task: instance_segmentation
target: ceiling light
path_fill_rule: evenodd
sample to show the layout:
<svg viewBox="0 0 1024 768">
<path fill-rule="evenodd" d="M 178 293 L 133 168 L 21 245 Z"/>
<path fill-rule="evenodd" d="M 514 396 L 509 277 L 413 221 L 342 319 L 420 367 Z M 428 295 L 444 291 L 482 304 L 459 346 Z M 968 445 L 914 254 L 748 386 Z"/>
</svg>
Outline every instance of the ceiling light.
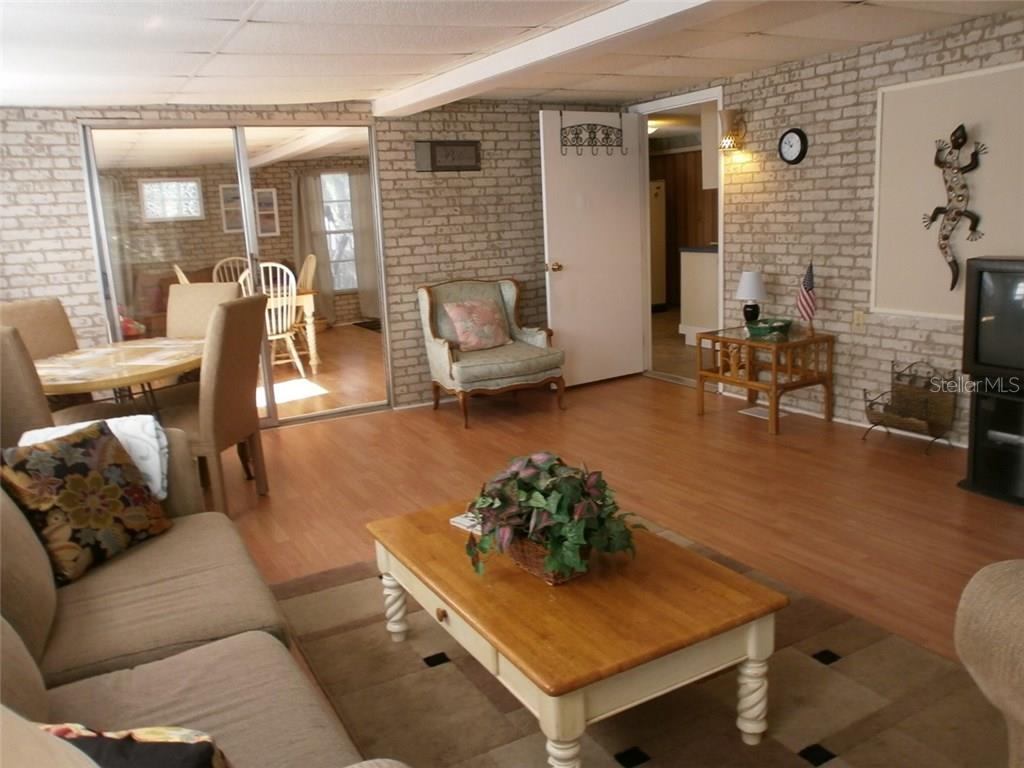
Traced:
<svg viewBox="0 0 1024 768">
<path fill-rule="evenodd" d="M 648 135 L 651 135 L 661 127 L 661 121 L 653 120 L 649 120 L 647 126 L 647 131 Z"/>
</svg>

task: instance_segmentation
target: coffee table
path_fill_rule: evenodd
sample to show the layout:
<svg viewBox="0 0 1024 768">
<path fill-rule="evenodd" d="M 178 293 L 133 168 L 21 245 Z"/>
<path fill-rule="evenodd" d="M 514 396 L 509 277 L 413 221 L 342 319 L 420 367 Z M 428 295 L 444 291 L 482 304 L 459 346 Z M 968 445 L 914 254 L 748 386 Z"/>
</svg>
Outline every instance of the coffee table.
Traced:
<svg viewBox="0 0 1024 768">
<path fill-rule="evenodd" d="M 587 725 L 731 666 L 739 664 L 738 725 L 744 743 L 757 745 L 766 729 L 768 659 L 774 648 L 774 613 L 787 605 L 789 598 L 674 543 L 644 531 L 635 532 L 638 555 L 593 556 L 587 575 L 556 588 L 518 568 L 506 555 L 489 557 L 484 575 L 476 575 L 463 551 L 466 533 L 450 525 L 449 518 L 464 511 L 465 503 L 447 505 L 369 523 L 383 584 L 387 630 L 396 643 L 406 639 L 406 593 L 411 594 L 460 645 L 510 690 L 537 719 L 547 739 L 548 764 L 553 768 L 580 768 L 581 737 Z"/>
</svg>

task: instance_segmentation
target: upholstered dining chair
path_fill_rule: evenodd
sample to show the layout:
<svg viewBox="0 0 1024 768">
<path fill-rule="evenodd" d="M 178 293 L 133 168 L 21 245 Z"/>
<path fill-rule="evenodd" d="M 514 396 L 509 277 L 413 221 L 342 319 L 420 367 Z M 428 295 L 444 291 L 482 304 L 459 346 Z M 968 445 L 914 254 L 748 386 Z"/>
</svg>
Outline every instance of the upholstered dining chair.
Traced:
<svg viewBox="0 0 1024 768">
<path fill-rule="evenodd" d="M 493 395 L 525 388 L 556 386 L 558 406 L 563 408 L 564 379 L 562 373 L 563 351 L 551 346 L 549 329 L 521 327 L 519 315 L 519 285 L 514 279 L 494 280 L 456 280 L 418 288 L 418 300 L 432 381 L 434 410 L 438 409 L 441 391 L 455 395 L 459 403 L 465 427 L 469 427 L 468 400 L 473 395 Z M 448 308 L 468 302 L 493 306 L 497 311 L 496 321 L 502 326 L 498 334 L 507 340 L 485 348 L 470 350 L 464 349 Z"/>
<path fill-rule="evenodd" d="M 267 337 L 273 347 L 277 341 L 283 341 L 286 345 L 290 359 L 303 379 L 307 377 L 295 344 L 296 331 L 294 327 L 297 308 L 297 286 L 295 276 L 286 265 L 275 262 L 260 263 L 263 291 L 267 298 L 265 323 L 267 331 Z M 254 294 L 253 282 L 247 269 L 238 280 L 244 295 Z M 283 362 L 274 354 L 274 363 Z"/>
<path fill-rule="evenodd" d="M 9 302 L 0 302 L 0 325 L 16 328 L 33 361 L 78 349 L 78 344 L 68 316 L 60 300 L 55 298 L 21 300 Z"/>
<path fill-rule="evenodd" d="M 245 445 L 246 450 L 238 452 L 251 458 L 258 493 L 264 495 L 269 491 L 260 435 L 258 414 L 255 397 L 267 299 L 262 294 L 223 302 L 214 307 L 208 324 L 198 385 L 185 385 L 158 393 L 159 419 L 163 426 L 181 429 L 187 434 L 192 454 L 204 460 L 209 477 L 214 509 L 227 513 L 228 507 L 221 452 L 233 446 Z"/>
<path fill-rule="evenodd" d="M 227 282 L 178 284 L 169 286 L 167 306 L 166 335 L 171 338 L 204 338 L 214 308 L 221 303 L 241 297 L 241 287 L 236 281 Z"/>
<path fill-rule="evenodd" d="M 0 326 L 0 437 L 0 448 L 14 446 L 24 431 L 61 424 L 69 424 L 81 421 L 96 420 L 126 415 L 130 412 L 124 405 L 109 403 L 90 403 L 51 412 L 32 358 L 17 329 L 13 327 Z"/>
<path fill-rule="evenodd" d="M 186 274 L 178 264 L 174 264 L 173 269 L 176 276 L 179 284 L 190 284 L 190 280 Z"/>
<path fill-rule="evenodd" d="M 247 259 L 240 257 L 227 257 L 219 261 L 214 265 L 212 273 L 212 280 L 216 283 L 237 283 L 240 277 L 248 268 L 248 263 Z"/>
</svg>

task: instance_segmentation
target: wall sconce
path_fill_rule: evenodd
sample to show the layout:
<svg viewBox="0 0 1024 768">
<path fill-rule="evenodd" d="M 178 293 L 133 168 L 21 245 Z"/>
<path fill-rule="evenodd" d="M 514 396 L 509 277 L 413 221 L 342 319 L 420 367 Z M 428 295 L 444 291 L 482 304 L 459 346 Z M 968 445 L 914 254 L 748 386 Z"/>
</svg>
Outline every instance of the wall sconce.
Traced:
<svg viewBox="0 0 1024 768">
<path fill-rule="evenodd" d="M 746 135 L 746 125 L 744 120 L 737 110 L 720 110 L 719 115 L 721 132 L 720 151 L 727 152 L 742 149 L 744 139 Z"/>
</svg>

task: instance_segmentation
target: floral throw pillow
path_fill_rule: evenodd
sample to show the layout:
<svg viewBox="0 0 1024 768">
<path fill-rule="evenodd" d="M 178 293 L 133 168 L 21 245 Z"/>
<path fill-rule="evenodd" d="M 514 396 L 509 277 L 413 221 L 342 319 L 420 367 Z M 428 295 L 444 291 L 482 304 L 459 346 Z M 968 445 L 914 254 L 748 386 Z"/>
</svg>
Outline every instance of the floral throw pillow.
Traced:
<svg viewBox="0 0 1024 768">
<path fill-rule="evenodd" d="M 487 349 L 503 345 L 510 341 L 508 330 L 503 310 L 494 300 L 470 300 L 454 303 L 444 303 L 444 308 L 453 324 L 462 351 L 467 351 Z"/>
<path fill-rule="evenodd" d="M 40 729 L 68 742 L 86 754 L 101 768 L 230 768 L 228 761 L 209 735 L 198 731 L 177 727 L 152 727 L 118 731 L 92 731 L 79 723 L 62 724 L 40 724 Z"/>
<path fill-rule="evenodd" d="M 104 422 L 96 422 L 70 434 L 44 442 L 5 449 L 0 474 L 2 485 L 29 520 L 48 553 L 58 587 L 79 578 L 89 568 L 115 556 L 132 546 L 167 530 L 171 525 L 160 504 L 153 496 L 140 471 Z"/>
</svg>

